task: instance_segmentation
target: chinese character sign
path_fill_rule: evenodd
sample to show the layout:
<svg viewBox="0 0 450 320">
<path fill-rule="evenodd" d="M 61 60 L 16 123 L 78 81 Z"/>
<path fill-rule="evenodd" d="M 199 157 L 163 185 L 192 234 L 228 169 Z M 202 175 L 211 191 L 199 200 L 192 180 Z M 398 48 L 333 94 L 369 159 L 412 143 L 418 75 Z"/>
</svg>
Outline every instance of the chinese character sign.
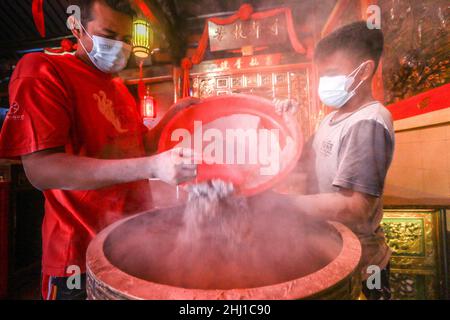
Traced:
<svg viewBox="0 0 450 320">
<path fill-rule="evenodd" d="M 247 46 L 265 46 L 284 43 L 288 42 L 288 36 L 285 19 L 284 15 L 278 15 L 262 20 L 254 20 L 244 21 L 238 20 L 232 24 L 222 25 L 216 24 L 212 22 L 208 22 L 210 46 L 211 52 L 224 50 L 237 49 Z"/>
</svg>

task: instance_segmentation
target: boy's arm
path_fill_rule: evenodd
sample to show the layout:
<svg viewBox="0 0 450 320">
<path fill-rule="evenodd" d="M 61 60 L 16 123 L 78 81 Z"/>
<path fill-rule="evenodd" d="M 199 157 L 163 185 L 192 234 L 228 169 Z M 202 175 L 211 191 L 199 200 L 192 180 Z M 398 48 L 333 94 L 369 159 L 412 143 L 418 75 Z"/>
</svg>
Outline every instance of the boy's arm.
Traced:
<svg viewBox="0 0 450 320">
<path fill-rule="evenodd" d="M 305 196 L 299 196 L 295 200 L 301 212 L 322 219 L 339 221 L 348 224 L 357 224 L 366 222 L 382 194 L 386 175 L 392 158 L 394 143 L 387 128 L 380 122 L 373 120 L 361 120 L 354 124 L 343 137 L 339 152 L 339 166 L 335 177 L 332 183 L 339 190 L 334 193 L 330 193 Z"/>
<path fill-rule="evenodd" d="M 367 221 L 368 214 L 373 211 L 378 202 L 378 198 L 362 193 L 347 189 L 343 189 L 338 192 L 312 195 L 294 196 L 294 202 L 300 213 L 321 220 L 328 220 L 337 221 L 349 225 L 361 224 Z"/>
</svg>

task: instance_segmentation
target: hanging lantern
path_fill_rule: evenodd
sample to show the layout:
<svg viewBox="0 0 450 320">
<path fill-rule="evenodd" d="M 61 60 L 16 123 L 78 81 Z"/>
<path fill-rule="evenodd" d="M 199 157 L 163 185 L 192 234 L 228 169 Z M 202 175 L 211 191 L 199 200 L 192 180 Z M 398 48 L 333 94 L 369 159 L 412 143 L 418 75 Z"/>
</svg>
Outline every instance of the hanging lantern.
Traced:
<svg viewBox="0 0 450 320">
<path fill-rule="evenodd" d="M 141 107 L 141 112 L 143 120 L 148 119 L 153 119 L 156 117 L 155 104 L 154 98 L 150 95 L 150 90 L 149 86 L 147 86 L 145 95 L 140 99 Z"/>
<path fill-rule="evenodd" d="M 151 51 L 151 47 L 153 43 L 153 32 L 150 24 L 146 21 L 142 19 L 138 19 L 133 22 L 133 51 L 136 57 L 144 59 L 148 57 Z"/>
</svg>

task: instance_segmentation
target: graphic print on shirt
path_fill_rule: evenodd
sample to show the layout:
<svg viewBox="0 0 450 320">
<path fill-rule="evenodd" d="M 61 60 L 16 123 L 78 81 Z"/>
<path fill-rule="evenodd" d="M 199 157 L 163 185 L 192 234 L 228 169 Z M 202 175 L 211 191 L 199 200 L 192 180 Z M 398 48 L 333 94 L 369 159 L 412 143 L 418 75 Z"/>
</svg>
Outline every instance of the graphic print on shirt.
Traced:
<svg viewBox="0 0 450 320">
<path fill-rule="evenodd" d="M 122 133 L 128 132 L 128 129 L 123 129 L 121 125 L 121 123 L 118 116 L 115 112 L 113 108 L 113 102 L 109 99 L 107 98 L 106 93 L 102 90 L 101 90 L 97 93 L 93 94 L 94 99 L 97 101 L 98 108 L 99 110 L 103 115 L 114 127 L 117 131 L 117 132 Z"/>
<path fill-rule="evenodd" d="M 24 117 L 23 110 L 22 110 L 17 102 L 13 102 L 10 107 L 8 112 L 6 116 L 8 119 L 15 120 L 24 120 Z"/>
<path fill-rule="evenodd" d="M 332 141 L 330 140 L 326 140 L 324 141 L 323 141 L 321 146 L 320 149 L 321 154 L 326 157 L 330 156 L 331 153 L 334 145 Z"/>
</svg>

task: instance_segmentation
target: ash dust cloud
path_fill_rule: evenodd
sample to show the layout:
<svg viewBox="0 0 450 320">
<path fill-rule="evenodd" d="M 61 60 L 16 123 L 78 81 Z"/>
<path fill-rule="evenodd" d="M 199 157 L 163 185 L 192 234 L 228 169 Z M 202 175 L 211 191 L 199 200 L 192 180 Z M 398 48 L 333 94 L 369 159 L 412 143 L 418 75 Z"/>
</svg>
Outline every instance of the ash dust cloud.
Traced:
<svg viewBox="0 0 450 320">
<path fill-rule="evenodd" d="M 111 234 L 105 242 L 105 253 L 109 261 L 123 271 L 134 276 L 151 282 L 192 289 L 224 289 L 249 288 L 275 284 L 299 278 L 321 269 L 340 253 L 342 242 L 340 236 L 325 224 L 310 220 L 298 214 L 287 196 L 283 196 L 270 191 L 247 198 L 234 195 L 232 186 L 219 180 L 191 186 L 189 190 L 189 199 L 186 206 L 159 210 L 145 214 L 145 219 L 132 219 Z"/>
<path fill-rule="evenodd" d="M 124 272 L 135 277 L 156 283 L 190 289 L 228 289 L 251 288 L 276 284 L 300 278 L 317 271 L 335 259 L 342 249 L 342 240 L 334 228 L 322 221 L 316 221 L 299 213 L 289 196 L 268 191 L 249 197 L 237 196 L 233 186 L 220 180 L 214 180 L 188 187 L 188 200 L 184 206 L 156 210 L 140 215 L 139 219 L 131 219 L 110 233 L 104 244 L 104 251 L 109 261 Z M 217 146 L 211 158 L 219 158 L 216 163 L 227 163 L 226 156 L 221 139 L 212 140 L 212 136 L 226 137 L 225 129 L 260 129 L 260 121 L 237 115 L 222 119 L 204 125 L 200 134 L 195 130 L 194 138 L 189 131 L 181 129 L 172 133 L 172 142 L 179 142 L 178 147 L 193 148 L 198 139 Z M 307 56 L 312 56 L 314 39 L 312 33 L 318 33 L 335 1 L 307 1 L 299 5 L 294 13 L 305 17 L 297 27 L 300 31 L 307 47 Z M 286 167 L 285 161 L 296 150 L 289 138 L 277 161 L 264 161 L 268 168 L 274 163 L 280 165 L 274 172 L 278 172 Z M 270 174 L 266 176 L 255 172 L 259 179 L 251 179 L 245 183 L 248 188 L 273 178 Z M 275 1 L 268 0 L 266 6 L 275 5 Z M 214 129 L 215 136 L 207 132 L 210 127 Z M 266 159 L 272 159 L 268 153 Z"/>
</svg>

